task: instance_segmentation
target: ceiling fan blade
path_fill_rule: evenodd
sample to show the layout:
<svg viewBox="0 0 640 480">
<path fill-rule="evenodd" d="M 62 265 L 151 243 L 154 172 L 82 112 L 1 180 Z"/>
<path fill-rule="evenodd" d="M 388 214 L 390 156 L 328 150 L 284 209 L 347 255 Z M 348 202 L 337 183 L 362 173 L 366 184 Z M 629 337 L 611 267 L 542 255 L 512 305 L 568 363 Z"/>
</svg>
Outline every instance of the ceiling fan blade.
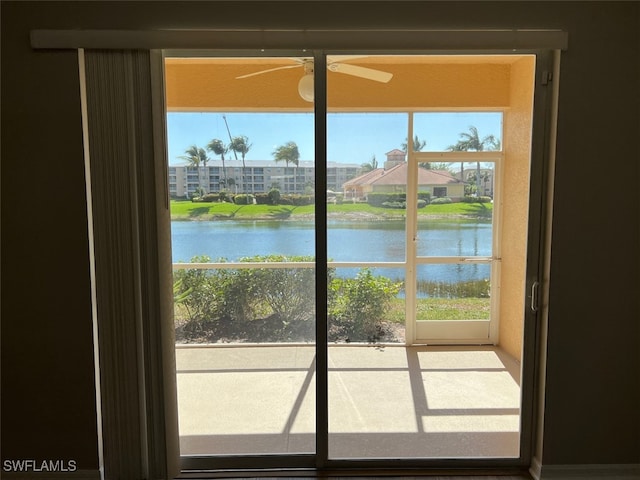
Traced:
<svg viewBox="0 0 640 480">
<path fill-rule="evenodd" d="M 333 63 L 327 66 L 330 71 L 337 72 L 360 77 L 380 82 L 387 83 L 392 78 L 393 74 L 387 72 L 354 65 L 339 63 Z"/>
<path fill-rule="evenodd" d="M 295 68 L 301 67 L 302 63 L 295 65 L 290 65 L 272 68 L 273 69 L 268 69 L 243 75 L 236 77 L 236 79 L 241 79 L 250 77 L 262 74 L 279 70 Z"/>
<path fill-rule="evenodd" d="M 368 58 L 371 56 L 369 55 L 327 55 L 327 62 L 329 65 L 335 63 L 341 63 L 347 61 L 364 58 Z"/>
</svg>

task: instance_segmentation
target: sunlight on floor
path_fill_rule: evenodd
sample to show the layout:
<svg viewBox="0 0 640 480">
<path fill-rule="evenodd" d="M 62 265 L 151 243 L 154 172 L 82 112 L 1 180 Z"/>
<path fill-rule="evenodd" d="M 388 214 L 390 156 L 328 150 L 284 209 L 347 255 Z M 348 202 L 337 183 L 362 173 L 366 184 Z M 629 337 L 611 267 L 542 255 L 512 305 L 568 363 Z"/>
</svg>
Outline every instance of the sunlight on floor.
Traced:
<svg viewBox="0 0 640 480">
<path fill-rule="evenodd" d="M 515 360 L 494 347 L 387 347 L 334 345 L 329 347 L 329 453 L 332 458 L 447 457 L 517 457 L 519 448 L 519 407 L 520 403 L 519 366 Z M 313 453 L 315 449 L 315 363 L 313 345 L 281 345 L 267 346 L 180 346 L 176 350 L 181 451 L 182 455 L 214 455 L 260 453 Z"/>
</svg>

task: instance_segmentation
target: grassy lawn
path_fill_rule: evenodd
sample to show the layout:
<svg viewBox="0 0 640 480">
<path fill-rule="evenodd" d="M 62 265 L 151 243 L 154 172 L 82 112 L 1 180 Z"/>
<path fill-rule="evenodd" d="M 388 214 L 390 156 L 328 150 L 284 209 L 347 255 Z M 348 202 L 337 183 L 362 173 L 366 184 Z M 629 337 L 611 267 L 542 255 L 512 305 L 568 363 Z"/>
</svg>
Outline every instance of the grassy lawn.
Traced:
<svg viewBox="0 0 640 480">
<path fill-rule="evenodd" d="M 417 302 L 417 320 L 488 320 L 490 313 L 490 298 L 461 298 L 457 299 L 439 298 L 420 298 Z M 387 320 L 396 323 L 404 323 L 405 315 L 404 304 L 404 300 L 400 299 L 395 299 L 387 312 Z"/>
<path fill-rule="evenodd" d="M 315 209 L 314 205 L 300 206 L 280 205 L 276 206 L 268 205 L 237 205 L 230 203 L 195 203 L 188 200 L 171 200 L 171 216 L 173 220 L 188 220 L 257 219 L 286 219 L 294 216 L 313 215 Z M 441 205 L 428 205 L 418 211 L 419 216 L 460 216 L 476 218 L 490 218 L 493 204 L 452 203 Z M 365 204 L 358 204 L 347 203 L 339 205 L 327 204 L 328 215 L 340 214 L 349 215 L 374 216 L 389 218 L 399 218 L 405 215 L 404 210 L 375 207 Z"/>
<path fill-rule="evenodd" d="M 493 204 L 467 203 L 460 202 L 456 203 L 437 205 L 428 205 L 424 208 L 417 211 L 419 215 L 441 215 L 445 216 L 450 215 L 454 216 L 461 215 L 472 217 L 491 218 L 493 206 Z"/>
<path fill-rule="evenodd" d="M 280 206 L 262 205 L 238 205 L 231 203 L 196 203 L 189 201 L 177 201 L 173 200 L 171 203 L 171 217 L 175 220 L 205 220 L 228 219 L 244 219 L 267 218 L 277 219 L 282 218 L 287 218 L 292 215 L 295 210 L 300 209 L 306 209 L 307 207 Z M 314 208 L 310 205 L 312 214 Z"/>
</svg>

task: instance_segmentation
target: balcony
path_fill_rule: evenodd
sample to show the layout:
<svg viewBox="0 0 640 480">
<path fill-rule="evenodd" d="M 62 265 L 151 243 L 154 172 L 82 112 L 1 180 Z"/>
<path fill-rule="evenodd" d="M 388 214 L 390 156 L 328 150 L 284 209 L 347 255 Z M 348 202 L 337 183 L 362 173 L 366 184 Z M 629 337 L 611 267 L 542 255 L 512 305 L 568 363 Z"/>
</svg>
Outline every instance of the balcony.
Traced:
<svg viewBox="0 0 640 480">
<path fill-rule="evenodd" d="M 329 457 L 350 459 L 403 458 L 518 458 L 520 447 L 520 363 L 497 346 L 405 345 L 406 304 L 401 294 L 404 279 L 391 280 L 390 268 L 405 265 L 393 263 L 328 262 L 328 428 Z M 210 262 L 206 259 L 174 264 L 175 280 L 177 384 L 181 453 L 185 456 L 309 454 L 316 452 L 315 264 L 312 257 L 246 257 L 239 262 Z M 440 284 L 430 297 L 415 298 L 418 313 L 428 312 L 423 323 L 447 318 L 453 328 L 465 328 L 471 320 L 488 319 L 489 297 L 470 287 L 486 285 L 484 281 L 463 283 L 469 291 L 463 292 L 461 284 Z M 388 273 L 379 275 L 364 267 L 374 266 Z"/>
<path fill-rule="evenodd" d="M 331 344 L 328 348 L 329 457 L 334 458 L 503 458 L 519 456 L 520 398 L 520 370 L 518 362 L 498 348 L 486 346 L 428 346 Z M 181 455 L 224 455 L 313 453 L 315 449 L 315 347 L 311 344 L 237 344 L 178 345 L 176 349 L 180 443 Z"/>
</svg>

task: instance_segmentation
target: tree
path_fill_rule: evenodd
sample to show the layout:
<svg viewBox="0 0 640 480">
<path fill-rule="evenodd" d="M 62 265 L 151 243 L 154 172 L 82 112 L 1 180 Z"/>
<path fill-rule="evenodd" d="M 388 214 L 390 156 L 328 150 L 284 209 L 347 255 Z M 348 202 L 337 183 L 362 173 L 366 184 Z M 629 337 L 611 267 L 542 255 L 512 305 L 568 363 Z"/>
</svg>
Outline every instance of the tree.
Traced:
<svg viewBox="0 0 640 480">
<path fill-rule="evenodd" d="M 306 181 L 304 187 L 304 191 L 305 195 L 314 195 L 315 191 L 315 185 L 314 181 Z"/>
<path fill-rule="evenodd" d="M 378 163 L 376 159 L 375 155 L 373 155 L 370 162 L 366 162 L 362 164 L 361 165 L 360 173 L 366 173 L 377 169 L 378 167 Z"/>
<path fill-rule="evenodd" d="M 273 156 L 276 163 L 284 161 L 287 167 L 291 163 L 297 167 L 299 164 L 299 160 L 300 156 L 298 147 L 296 143 L 292 141 L 290 141 L 276 148 L 272 153 Z M 294 192 L 295 190 L 295 175 L 294 177 Z"/>
<path fill-rule="evenodd" d="M 222 164 L 222 169 L 223 177 L 219 184 L 226 186 L 227 184 L 226 168 L 225 163 L 225 153 L 227 153 L 229 148 L 219 139 L 212 139 L 207 146 L 207 149 L 217 155 L 220 155 Z"/>
<path fill-rule="evenodd" d="M 452 173 L 450 169 L 450 163 L 446 162 L 434 162 L 429 164 L 429 169 L 445 171 Z"/>
<path fill-rule="evenodd" d="M 201 184 L 200 173 L 200 167 L 201 162 L 205 168 L 209 159 L 206 153 L 205 149 L 193 145 L 185 150 L 185 155 L 178 157 L 187 161 L 190 165 L 198 168 L 198 179 L 199 191 L 204 190 Z"/>
<path fill-rule="evenodd" d="M 414 135 L 413 144 L 413 151 L 416 152 L 421 151 L 426 145 L 426 141 L 421 141 L 418 136 L 418 134 Z M 401 144 L 401 149 L 405 152 L 409 151 L 408 150 L 408 140 L 406 137 L 405 142 Z"/>
<path fill-rule="evenodd" d="M 242 162 L 243 165 L 242 170 L 242 181 L 243 193 L 246 189 L 245 174 L 245 158 L 252 145 L 248 141 L 248 137 L 243 135 L 232 138 L 229 148 L 233 151 L 241 154 Z"/>
<path fill-rule="evenodd" d="M 271 204 L 274 205 L 278 205 L 281 197 L 280 191 L 278 187 L 276 187 L 272 186 L 267 195 Z"/>
<path fill-rule="evenodd" d="M 272 153 L 272 154 L 276 163 L 284 161 L 287 167 L 290 162 L 297 166 L 299 165 L 299 158 L 300 156 L 297 144 L 293 141 L 289 141 L 283 145 L 279 146 Z"/>
<path fill-rule="evenodd" d="M 413 140 L 413 151 L 416 152 L 422 151 L 422 150 L 426 145 L 426 141 L 421 141 L 416 133 Z M 402 151 L 408 152 L 408 139 L 406 138 L 404 143 L 401 144 Z M 419 163 L 419 166 L 426 169 L 430 169 L 431 165 L 427 162 Z"/>
<path fill-rule="evenodd" d="M 196 145 L 192 145 L 187 149 L 185 151 L 185 155 L 178 157 L 181 159 L 185 160 L 192 166 L 199 167 L 202 162 L 206 167 L 206 163 L 210 160 L 207 156 L 206 151 L 202 148 L 197 147 Z"/>
<path fill-rule="evenodd" d="M 453 151 L 482 151 L 486 150 L 493 151 L 500 149 L 500 140 L 493 135 L 487 135 L 481 139 L 478 130 L 475 126 L 469 126 L 469 131 L 460 133 L 459 136 L 460 138 L 457 143 L 448 147 L 448 150 Z M 480 172 L 480 161 L 477 162 L 476 183 L 476 194 L 480 196 L 479 181 L 481 177 Z M 464 162 L 461 162 L 461 180 L 464 181 Z"/>
<path fill-rule="evenodd" d="M 470 125 L 469 132 L 463 132 L 459 134 L 460 138 L 456 144 L 449 147 L 449 150 L 456 151 L 478 151 L 491 150 L 495 150 L 499 148 L 500 144 L 499 140 L 496 139 L 494 135 L 488 135 L 481 139 L 480 138 L 479 133 L 476 127 Z"/>
<path fill-rule="evenodd" d="M 475 182 L 476 186 L 476 191 L 478 195 L 485 195 L 487 182 L 489 182 L 491 175 L 486 171 L 480 173 L 480 182 L 477 181 L 478 176 L 477 172 L 469 176 L 469 179 Z"/>
</svg>

